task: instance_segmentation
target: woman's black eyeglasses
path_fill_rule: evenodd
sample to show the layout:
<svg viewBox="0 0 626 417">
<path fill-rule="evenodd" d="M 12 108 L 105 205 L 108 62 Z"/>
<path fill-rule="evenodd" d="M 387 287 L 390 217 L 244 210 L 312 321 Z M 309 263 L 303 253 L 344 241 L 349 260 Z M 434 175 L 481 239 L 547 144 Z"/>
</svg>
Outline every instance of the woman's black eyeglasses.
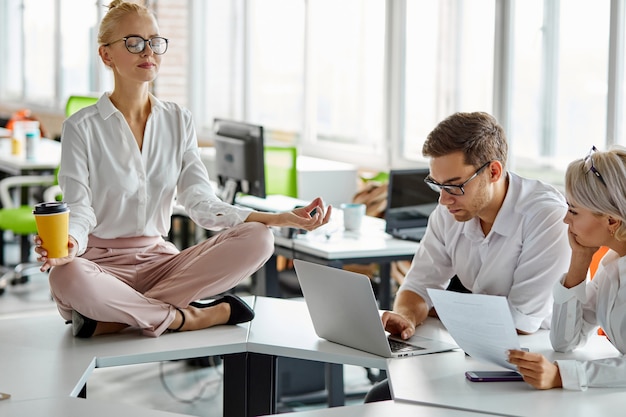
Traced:
<svg viewBox="0 0 626 417">
<path fill-rule="evenodd" d="M 457 185 L 449 184 L 439 184 L 429 177 L 425 178 L 424 181 L 431 189 L 438 193 L 444 190 L 448 193 L 455 196 L 461 196 L 465 194 L 464 187 L 466 185 L 480 174 L 492 161 L 488 161 L 475 171 L 473 175 L 461 184 Z"/>
<path fill-rule="evenodd" d="M 161 37 L 153 37 L 149 39 L 145 39 L 139 36 L 128 36 L 103 45 L 104 46 L 109 46 L 120 41 L 124 41 L 126 49 L 131 53 L 136 54 L 142 53 L 145 49 L 147 44 L 149 45 L 154 54 L 161 55 L 167 51 L 168 45 L 168 39 Z"/>
<path fill-rule="evenodd" d="M 587 173 L 591 171 L 595 176 L 597 178 L 601 181 L 604 186 L 608 186 L 607 185 L 602 176 L 595 166 L 594 165 L 592 154 L 598 151 L 598 149 L 594 146 L 592 146 L 592 147 L 588 154 L 584 159 L 584 166 L 586 170 L 586 174 Z"/>
</svg>

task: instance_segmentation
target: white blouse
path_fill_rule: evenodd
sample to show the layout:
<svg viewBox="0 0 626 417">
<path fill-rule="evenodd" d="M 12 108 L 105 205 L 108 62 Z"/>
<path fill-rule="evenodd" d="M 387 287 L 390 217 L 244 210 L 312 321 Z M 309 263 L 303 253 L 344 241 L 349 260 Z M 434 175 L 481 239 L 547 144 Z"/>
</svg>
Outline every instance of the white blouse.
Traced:
<svg viewBox="0 0 626 417">
<path fill-rule="evenodd" d="M 601 326 L 610 341 L 622 355 L 618 357 L 595 360 L 557 360 L 564 389 L 583 390 L 589 387 L 626 387 L 626 317 L 626 259 L 610 250 L 603 258 L 593 280 L 585 281 L 574 287 L 567 289 L 559 281 L 554 288 L 554 311 L 550 336 L 554 350 L 562 352 L 570 351 L 585 343 L 588 336 Z"/>
<path fill-rule="evenodd" d="M 142 149 L 140 150 L 124 117 L 105 93 L 96 104 L 80 110 L 64 122 L 61 136 L 62 152 L 59 180 L 64 199 L 70 207 L 70 234 L 78 241 L 80 255 L 85 251 L 89 233 L 104 239 L 144 236 L 166 236 L 169 230 L 174 196 L 183 207 L 192 220 L 204 228 L 217 230 L 241 223 L 249 216 L 250 210 L 236 207 L 223 202 L 218 198 L 209 182 L 207 171 L 199 156 L 196 135 L 191 113 L 175 103 L 161 101 L 150 95 L 151 111 L 145 127 Z"/>
</svg>

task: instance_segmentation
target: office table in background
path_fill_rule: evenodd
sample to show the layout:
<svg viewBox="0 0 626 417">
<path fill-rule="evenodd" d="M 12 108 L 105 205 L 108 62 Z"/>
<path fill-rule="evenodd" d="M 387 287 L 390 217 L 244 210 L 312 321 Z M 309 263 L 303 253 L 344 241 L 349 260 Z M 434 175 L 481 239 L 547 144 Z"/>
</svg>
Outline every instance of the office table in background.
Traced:
<svg viewBox="0 0 626 417">
<path fill-rule="evenodd" d="M 418 242 L 396 239 L 384 232 L 385 223 L 383 219 L 365 216 L 360 232 L 344 231 L 341 216 L 338 212 L 337 219 L 322 227 L 312 232 L 295 236 L 293 239 L 279 235 L 275 236 L 275 256 L 280 255 L 293 259 L 299 259 L 340 268 L 348 264 L 364 264 L 375 263 L 379 265 L 380 284 L 378 294 L 379 305 L 381 309 L 391 309 L 391 262 L 401 260 L 411 260 L 419 246 Z M 278 273 L 275 260 L 271 259 L 257 275 L 256 294 L 274 297 L 280 297 L 280 290 L 278 282 Z"/>
<path fill-rule="evenodd" d="M 26 159 L 24 151 L 21 155 L 12 155 L 11 150 L 11 139 L 3 137 L 0 141 L 0 172 L 9 175 L 22 175 L 39 172 L 52 172 L 60 165 L 61 157 L 61 143 L 47 138 L 41 138 L 36 153 L 36 158 L 32 159 Z"/>
</svg>

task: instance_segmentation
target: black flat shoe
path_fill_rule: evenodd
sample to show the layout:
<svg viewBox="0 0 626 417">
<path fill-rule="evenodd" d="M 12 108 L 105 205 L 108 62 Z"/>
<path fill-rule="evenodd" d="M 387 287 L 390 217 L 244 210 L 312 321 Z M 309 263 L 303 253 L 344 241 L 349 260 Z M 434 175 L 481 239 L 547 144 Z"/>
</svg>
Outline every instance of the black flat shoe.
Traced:
<svg viewBox="0 0 626 417">
<path fill-rule="evenodd" d="M 97 321 L 84 316 L 75 310 L 72 310 L 72 332 L 75 337 L 80 338 L 90 338 L 94 333 L 97 325 Z"/>
<path fill-rule="evenodd" d="M 227 294 L 222 297 L 210 303 L 191 302 L 190 305 L 197 308 L 205 308 L 217 305 L 225 302 L 230 305 L 231 310 L 229 319 L 226 324 L 229 325 L 233 325 L 251 321 L 256 315 L 249 305 L 236 295 Z"/>
</svg>

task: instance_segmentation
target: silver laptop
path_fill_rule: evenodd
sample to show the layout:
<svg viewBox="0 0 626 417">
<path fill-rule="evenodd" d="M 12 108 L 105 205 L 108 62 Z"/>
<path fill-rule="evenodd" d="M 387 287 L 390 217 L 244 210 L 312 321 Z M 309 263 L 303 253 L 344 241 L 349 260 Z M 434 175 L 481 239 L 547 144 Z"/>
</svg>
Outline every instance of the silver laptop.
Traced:
<svg viewBox="0 0 626 417">
<path fill-rule="evenodd" d="M 326 340 L 385 357 L 399 357 L 420 355 L 451 350 L 459 346 L 441 341 L 415 336 L 406 341 L 392 336 L 388 336 L 383 327 L 377 303 L 368 277 L 361 274 L 295 259 L 293 264 L 317 335 Z"/>
<path fill-rule="evenodd" d="M 424 236 L 430 214 L 437 207 L 439 194 L 433 191 L 423 180 L 429 175 L 429 168 L 418 169 L 391 170 L 389 175 L 387 204 L 385 215 L 386 227 L 385 231 L 396 238 L 415 241 L 420 241 Z"/>
</svg>

